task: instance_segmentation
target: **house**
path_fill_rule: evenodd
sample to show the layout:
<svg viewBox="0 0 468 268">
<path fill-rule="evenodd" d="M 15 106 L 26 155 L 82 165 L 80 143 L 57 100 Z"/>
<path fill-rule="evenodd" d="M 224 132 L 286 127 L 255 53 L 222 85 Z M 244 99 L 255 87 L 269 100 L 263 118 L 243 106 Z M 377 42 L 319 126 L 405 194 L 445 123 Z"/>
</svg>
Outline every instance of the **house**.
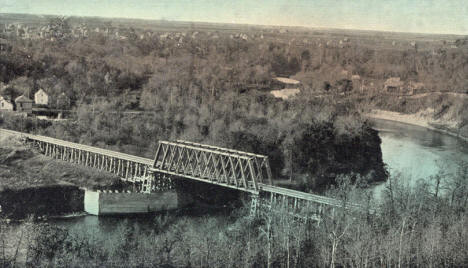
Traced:
<svg viewBox="0 0 468 268">
<path fill-rule="evenodd" d="M 389 93 L 398 93 L 401 91 L 401 87 L 402 87 L 404 83 L 400 79 L 400 77 L 391 77 L 387 79 L 384 84 L 384 90 Z"/>
<path fill-rule="evenodd" d="M 14 105 L 10 100 L 5 98 L 1 96 L 0 97 L 0 110 L 2 110 L 13 111 L 14 109 Z"/>
<path fill-rule="evenodd" d="M 35 93 L 34 96 L 34 102 L 39 105 L 48 105 L 49 103 L 49 97 L 47 93 L 42 89 L 41 89 Z"/>
<path fill-rule="evenodd" d="M 16 111 L 20 112 L 31 113 L 32 113 L 32 110 L 33 100 L 32 100 L 27 97 L 23 95 L 21 95 L 15 99 L 16 109 Z"/>
<path fill-rule="evenodd" d="M 408 94 L 417 94 L 425 91 L 425 87 L 424 83 L 420 82 L 418 82 L 410 81 L 408 87 Z"/>
</svg>

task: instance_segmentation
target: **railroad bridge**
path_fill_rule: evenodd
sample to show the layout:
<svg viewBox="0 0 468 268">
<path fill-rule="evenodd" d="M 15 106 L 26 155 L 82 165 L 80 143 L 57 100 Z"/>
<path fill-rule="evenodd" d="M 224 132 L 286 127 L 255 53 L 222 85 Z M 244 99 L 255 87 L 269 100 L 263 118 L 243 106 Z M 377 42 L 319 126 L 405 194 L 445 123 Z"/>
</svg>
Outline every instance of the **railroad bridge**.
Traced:
<svg viewBox="0 0 468 268">
<path fill-rule="evenodd" d="M 274 186 L 271 172 L 267 156 L 181 140 L 173 141 L 159 141 L 154 159 L 145 158 L 109 150 L 66 141 L 49 137 L 18 132 L 4 129 L 0 129 L 0 133 L 8 133 L 22 136 L 42 153 L 50 157 L 116 174 L 123 180 L 141 184 L 141 191 L 147 193 L 162 191 L 171 186 L 171 180 L 183 178 L 221 186 L 245 192 L 251 195 L 252 205 L 252 211 L 261 204 L 269 206 L 279 206 L 294 214 L 299 214 L 305 211 L 316 216 L 323 214 L 325 210 L 334 212 L 335 208 L 355 209 L 362 210 L 361 205 L 346 203 L 327 197 Z"/>
</svg>

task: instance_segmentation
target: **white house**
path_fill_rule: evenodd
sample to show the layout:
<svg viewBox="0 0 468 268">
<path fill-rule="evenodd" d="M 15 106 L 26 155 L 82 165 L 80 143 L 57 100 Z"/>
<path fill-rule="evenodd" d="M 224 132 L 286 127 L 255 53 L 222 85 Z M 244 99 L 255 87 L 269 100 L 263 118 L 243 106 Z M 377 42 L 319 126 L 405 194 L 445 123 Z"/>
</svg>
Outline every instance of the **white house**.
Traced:
<svg viewBox="0 0 468 268">
<path fill-rule="evenodd" d="M 48 105 L 49 101 L 49 97 L 47 93 L 42 89 L 41 89 L 34 94 L 34 99 L 36 104 L 44 105 Z"/>
<path fill-rule="evenodd" d="M 12 111 L 14 110 L 14 106 L 13 104 L 10 100 L 6 99 L 1 96 L 0 97 L 0 110 L 5 110 Z"/>
</svg>

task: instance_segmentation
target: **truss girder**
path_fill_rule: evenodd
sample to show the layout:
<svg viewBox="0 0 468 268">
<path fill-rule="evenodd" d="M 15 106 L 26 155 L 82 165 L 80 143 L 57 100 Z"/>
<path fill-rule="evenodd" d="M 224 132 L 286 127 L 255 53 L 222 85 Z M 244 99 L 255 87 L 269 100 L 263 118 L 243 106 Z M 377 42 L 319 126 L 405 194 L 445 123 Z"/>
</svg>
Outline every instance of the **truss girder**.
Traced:
<svg viewBox="0 0 468 268">
<path fill-rule="evenodd" d="M 249 191 L 259 192 L 258 184 L 264 182 L 263 175 L 265 173 L 269 175 L 268 158 L 260 156 L 212 146 L 213 147 L 185 142 L 176 142 L 160 141 L 156 153 L 152 170 L 157 172 L 170 174 L 202 181 L 214 184 L 219 184 L 233 188 Z"/>
<path fill-rule="evenodd" d="M 270 206 L 279 206 L 301 212 L 304 207 L 316 214 L 321 215 L 326 206 L 333 212 L 335 208 L 358 210 L 367 210 L 371 213 L 376 213 L 376 209 L 372 207 L 368 208 L 359 204 L 350 203 L 332 198 L 275 186 L 271 185 L 271 174 L 268 163 L 268 157 L 219 147 L 182 141 L 174 142 L 160 142 L 157 149 L 155 159 L 149 159 L 122 153 L 48 137 L 8 130 L 0 128 L 0 134 L 17 135 L 34 144 L 39 151 L 50 157 L 114 173 L 128 181 L 136 182 L 140 178 L 147 178 L 147 171 L 156 171 L 154 185 L 150 185 L 161 190 L 174 188 L 171 175 L 175 175 L 220 185 L 250 192 L 258 195 L 260 191 L 270 198 Z"/>
<path fill-rule="evenodd" d="M 252 158 L 252 167 L 257 178 L 257 182 L 261 183 L 272 184 L 272 176 L 268 158 L 267 156 L 246 152 L 236 150 L 232 149 L 209 145 L 191 142 L 183 140 L 177 140 L 176 142 L 179 144 L 205 149 L 212 150 L 218 152 L 226 153 L 230 154 L 234 154 L 247 157 Z"/>
</svg>

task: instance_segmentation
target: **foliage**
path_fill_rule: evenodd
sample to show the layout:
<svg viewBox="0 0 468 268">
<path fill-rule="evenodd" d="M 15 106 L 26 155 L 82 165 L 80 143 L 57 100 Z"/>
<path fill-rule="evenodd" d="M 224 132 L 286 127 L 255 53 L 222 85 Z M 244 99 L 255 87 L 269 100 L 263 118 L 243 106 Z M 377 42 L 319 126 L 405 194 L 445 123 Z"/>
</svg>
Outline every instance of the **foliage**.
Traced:
<svg viewBox="0 0 468 268">
<path fill-rule="evenodd" d="M 280 207 L 258 207 L 258 217 L 248 217 L 248 207 L 233 212 L 231 217 L 222 216 L 192 217 L 169 215 L 155 217 L 154 228 L 140 228 L 138 224 L 123 221 L 111 231 L 97 235 L 94 231 L 86 229 L 65 230 L 48 224 L 31 224 L 24 232 L 24 239 L 31 237 L 28 241 L 30 250 L 26 262 L 33 266 L 90 267 L 113 267 L 117 265 L 128 267 L 318 267 L 406 267 L 413 266 L 436 267 L 465 267 L 468 263 L 468 243 L 466 199 L 468 188 L 459 186 L 466 185 L 466 162 L 455 175 L 442 175 L 441 183 L 447 191 L 436 196 L 434 192 L 435 182 L 429 180 L 412 188 L 405 186 L 401 177 L 394 177 L 387 185 L 387 190 L 380 200 L 373 200 L 372 193 L 362 188 L 362 177 L 353 183 L 350 176 L 340 176 L 336 186 L 327 191 L 329 195 L 341 201 L 343 205 L 360 202 L 363 206 L 363 211 L 335 209 L 325 209 L 320 222 L 302 219 L 292 216 Z"/>
</svg>

